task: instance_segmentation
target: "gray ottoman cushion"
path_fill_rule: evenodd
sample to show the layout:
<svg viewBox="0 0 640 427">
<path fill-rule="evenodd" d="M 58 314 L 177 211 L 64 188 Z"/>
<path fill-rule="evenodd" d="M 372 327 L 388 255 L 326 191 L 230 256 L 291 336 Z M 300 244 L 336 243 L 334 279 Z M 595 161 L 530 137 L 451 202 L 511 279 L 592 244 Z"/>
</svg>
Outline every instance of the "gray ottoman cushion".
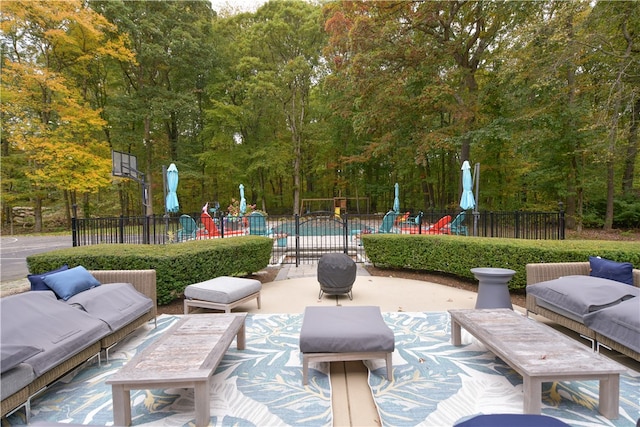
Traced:
<svg viewBox="0 0 640 427">
<path fill-rule="evenodd" d="M 255 293 L 261 291 L 261 283 L 259 280 L 222 276 L 207 281 L 194 284 L 187 286 L 184 293 L 186 298 L 213 302 L 217 303 L 228 304 Z"/>
<path fill-rule="evenodd" d="M 378 307 L 372 306 L 337 307 L 309 307 L 305 309 L 300 335 L 300 352 L 305 353 L 334 353 L 357 352 L 393 352 L 395 343 L 393 331 L 387 326 Z"/>
<path fill-rule="evenodd" d="M 328 294 L 341 294 L 350 292 L 356 277 L 356 265 L 353 259 L 345 254 L 337 253 L 330 253 L 322 256 L 319 261 L 317 271 L 317 277 L 322 291 Z"/>
</svg>

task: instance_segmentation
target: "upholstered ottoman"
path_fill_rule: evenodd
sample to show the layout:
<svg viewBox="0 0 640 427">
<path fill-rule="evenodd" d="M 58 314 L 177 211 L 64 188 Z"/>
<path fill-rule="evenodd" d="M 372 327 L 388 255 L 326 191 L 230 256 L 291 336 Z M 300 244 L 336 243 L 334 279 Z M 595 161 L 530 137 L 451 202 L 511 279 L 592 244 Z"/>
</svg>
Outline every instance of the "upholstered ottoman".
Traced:
<svg viewBox="0 0 640 427">
<path fill-rule="evenodd" d="M 353 299 L 352 288 L 356 278 L 357 267 L 355 261 L 350 257 L 343 253 L 329 253 L 322 256 L 318 262 L 317 273 L 317 278 L 320 285 L 319 300 L 325 292 L 330 295 L 348 294 L 349 298 Z"/>
<path fill-rule="evenodd" d="M 386 324 L 383 318 L 379 307 L 371 306 L 331 306 L 327 307 L 306 307 L 303 318 L 299 341 L 300 349 L 303 356 L 303 385 L 308 383 L 308 366 L 309 362 L 366 360 L 384 358 L 386 362 L 388 380 L 392 380 L 392 355 L 395 345 L 395 340 L 393 332 Z"/>
<path fill-rule="evenodd" d="M 189 314 L 189 307 L 196 307 L 220 310 L 229 313 L 231 309 L 243 303 L 252 299 L 257 299 L 258 308 L 262 307 L 260 298 L 261 286 L 261 282 L 258 280 L 222 276 L 210 280 L 190 285 L 185 288 L 184 313 Z"/>
</svg>

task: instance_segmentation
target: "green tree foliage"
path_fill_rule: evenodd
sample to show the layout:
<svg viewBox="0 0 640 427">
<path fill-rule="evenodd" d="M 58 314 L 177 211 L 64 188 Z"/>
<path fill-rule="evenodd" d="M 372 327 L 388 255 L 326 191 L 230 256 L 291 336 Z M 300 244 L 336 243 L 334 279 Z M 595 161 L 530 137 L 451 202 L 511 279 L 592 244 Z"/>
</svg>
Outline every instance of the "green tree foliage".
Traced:
<svg viewBox="0 0 640 427">
<path fill-rule="evenodd" d="M 492 64 L 508 33 L 526 17 L 532 6 L 511 2 L 388 2 L 341 2 L 329 4 L 325 10 L 327 30 L 331 36 L 327 52 L 334 71 L 330 81 L 343 98 L 336 106 L 339 115 L 349 117 L 358 136 L 365 140 L 363 154 L 387 164 L 387 170 L 399 175 L 400 180 L 422 190 L 427 206 L 454 205 L 459 194 L 458 184 L 462 160 L 470 159 L 471 142 L 479 140 L 494 131 L 484 128 L 487 122 L 481 114 L 483 89 L 478 74 Z M 396 171 L 406 159 L 413 159 L 413 172 L 405 166 Z"/>
<path fill-rule="evenodd" d="M 206 160 L 219 166 L 226 159 L 218 156 L 232 156 L 233 162 L 227 161 L 225 165 L 239 170 L 238 175 L 248 180 L 253 198 L 261 204 L 262 209 L 267 209 L 265 194 L 269 185 L 276 199 L 287 200 L 287 205 L 293 205 L 293 212 L 298 213 L 301 198 L 303 173 L 310 146 L 309 124 L 312 120 L 310 105 L 313 86 L 317 84 L 320 74 L 320 55 L 323 44 L 319 8 L 302 1 L 268 2 L 254 14 L 239 15 L 220 25 L 227 43 L 227 69 L 222 72 L 228 77 L 213 83 L 219 97 L 210 115 L 216 119 L 211 124 L 214 145 Z"/>
<path fill-rule="evenodd" d="M 121 34 L 127 35 L 128 46 L 135 54 L 136 62 L 121 62 L 121 78 L 112 84 L 112 100 L 106 107 L 108 119 L 111 125 L 110 140 L 113 149 L 137 155 L 138 169 L 144 172 L 151 187 L 151 199 L 157 193 L 156 204 L 164 202 L 160 178 L 155 184 L 163 165 L 174 161 L 181 172 L 181 188 L 190 190 L 184 193 L 183 207 L 194 209 L 199 205 L 203 169 L 198 166 L 197 157 L 202 151 L 201 133 L 204 125 L 204 112 L 208 97 L 205 90 L 205 84 L 215 63 L 216 56 L 213 44 L 212 21 L 215 15 L 209 2 L 205 0 L 184 1 L 92 1 L 90 5 L 117 26 Z M 153 208 L 147 208 L 146 214 L 153 214 Z M 127 206 L 122 206 L 123 214 Z"/>
<path fill-rule="evenodd" d="M 40 232 L 42 200 L 51 192 L 92 193 L 109 185 L 110 164 L 108 147 L 101 135 L 101 130 L 105 123 L 98 110 L 92 108 L 78 83 L 85 70 L 105 56 L 126 56 L 126 49 L 116 43 L 107 43 L 106 33 L 113 30 L 105 19 L 78 1 L 71 1 L 59 3 L 28 1 L 4 2 L 1 13 L 2 37 L 2 96 L 3 164 L 12 163 L 12 168 L 3 169 L 3 202 L 10 201 L 15 190 L 29 190 L 22 194 L 32 199 L 35 210 L 35 229 Z"/>
<path fill-rule="evenodd" d="M 592 81 L 595 92 L 594 97 L 600 104 L 594 114 L 595 122 L 607 136 L 601 140 L 602 144 L 595 144 L 594 150 L 606 166 L 606 209 L 603 228 L 611 230 L 614 220 L 615 183 L 619 183 L 622 195 L 627 197 L 632 197 L 636 162 L 638 157 L 638 125 L 640 118 L 640 9 L 636 3 L 626 2 L 615 4 L 608 2 L 599 2 L 587 18 L 585 26 L 585 42 L 590 50 L 585 63 L 590 75 L 599 77 L 597 81 Z"/>
<path fill-rule="evenodd" d="M 155 210 L 163 206 L 161 167 L 175 161 L 180 171 L 179 197 L 184 213 L 197 212 L 204 203 L 218 201 L 223 208 L 238 196 L 239 183 L 245 186 L 247 202 L 271 213 L 299 212 L 302 198 L 367 197 L 372 211 L 384 212 L 393 205 L 393 183 L 399 182 L 402 210 L 458 209 L 462 160 L 480 163 L 480 210 L 551 210 L 565 204 L 570 228 L 595 225 L 606 228 L 634 223 L 639 205 L 638 128 L 640 121 L 639 37 L 640 9 L 633 1 L 335 1 L 323 3 L 271 0 L 254 12 L 217 16 L 207 0 L 173 1 L 89 0 L 90 9 L 80 2 L 4 2 L 2 13 L 2 103 L 3 209 L 28 195 L 36 207 L 46 195 L 68 189 L 108 204 L 100 214 L 137 214 L 139 187 L 134 181 L 120 182 L 118 197 L 109 186 L 108 148 L 134 154 L 151 187 Z M 363 201 L 348 211 L 363 210 L 368 202 Z M 47 166 L 56 161 L 59 171 Z"/>
</svg>

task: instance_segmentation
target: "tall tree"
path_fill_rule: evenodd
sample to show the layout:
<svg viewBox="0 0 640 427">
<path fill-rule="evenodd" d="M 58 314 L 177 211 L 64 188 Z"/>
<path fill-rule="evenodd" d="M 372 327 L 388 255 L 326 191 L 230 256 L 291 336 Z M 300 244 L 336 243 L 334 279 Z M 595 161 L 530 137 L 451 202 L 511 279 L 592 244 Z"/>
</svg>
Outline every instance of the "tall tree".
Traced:
<svg viewBox="0 0 640 427">
<path fill-rule="evenodd" d="M 242 166 L 244 176 L 254 170 L 258 175 L 257 187 L 260 194 L 264 194 L 269 180 L 278 198 L 287 197 L 277 193 L 286 187 L 279 183 L 285 173 L 290 175 L 291 185 L 286 186 L 291 192 L 294 213 L 299 213 L 306 150 L 309 146 L 309 124 L 312 119 L 309 113 L 309 107 L 312 87 L 317 84 L 320 73 L 320 54 L 324 39 L 320 19 L 320 8 L 303 1 L 272 1 L 259 8 L 255 14 L 247 14 L 234 18 L 230 28 L 236 28 L 238 32 L 229 31 L 227 39 L 237 41 L 232 46 L 240 54 L 229 52 L 235 62 L 228 69 L 231 73 L 223 90 L 217 92 L 222 96 L 212 114 L 223 120 L 213 124 L 212 129 L 216 129 L 221 140 L 216 138 L 214 146 L 230 147 L 226 152 L 240 154 L 233 159 L 250 161 Z M 236 143 L 234 148 L 232 135 L 236 135 Z M 209 155 L 210 161 L 219 161 Z M 216 88 L 222 88 L 219 81 Z M 261 207 L 266 208 L 264 201 Z"/>
<path fill-rule="evenodd" d="M 343 103 L 339 113 L 352 119 L 355 130 L 367 141 L 364 152 L 375 158 L 386 158 L 394 169 L 408 158 L 416 159 L 416 176 L 421 176 L 426 200 L 435 201 L 440 208 L 453 202 L 458 194 L 457 184 L 462 160 L 469 159 L 472 139 L 481 128 L 478 73 L 489 64 L 513 28 L 524 20 L 531 6 L 513 2 L 408 2 L 404 1 L 358 2 L 344 1 L 328 4 L 325 11 L 327 29 L 331 36 L 327 51 L 335 73 L 335 89 L 343 92 L 348 101 Z"/>
<path fill-rule="evenodd" d="M 599 79 L 593 82 L 599 93 L 598 97 L 604 102 L 596 121 L 606 130 L 606 143 L 601 149 L 605 160 L 606 170 L 606 209 L 604 221 L 604 229 L 609 230 L 613 228 L 614 212 L 614 200 L 616 192 L 616 175 L 621 176 L 620 194 L 631 195 L 638 156 L 638 125 L 640 100 L 640 11 L 634 2 L 623 2 L 614 5 L 610 2 L 599 1 L 589 16 L 585 26 L 585 42 L 591 49 L 591 53 L 587 59 L 587 68 L 597 67 Z"/>
<path fill-rule="evenodd" d="M 42 200 L 50 190 L 86 193 L 94 192 L 109 184 L 110 161 L 108 147 L 102 137 L 102 128 L 105 124 L 98 110 L 92 108 L 74 76 L 74 71 L 107 56 L 127 57 L 126 49 L 116 43 L 107 42 L 107 33 L 115 30 L 105 19 L 78 1 L 54 3 L 44 1 L 4 2 L 1 13 L 3 56 L 2 78 L 3 90 L 2 115 L 3 135 L 11 149 L 3 150 L 3 155 L 19 155 L 24 161 L 24 176 L 29 180 L 35 211 L 35 230 L 40 231 L 42 227 Z"/>
<path fill-rule="evenodd" d="M 317 82 L 321 57 L 320 53 L 324 40 L 320 19 L 320 8 L 301 1 L 273 1 L 266 4 L 257 11 L 256 16 L 257 24 L 252 28 L 255 42 L 260 44 L 264 49 L 260 58 L 268 67 L 262 74 L 273 86 L 272 94 L 278 102 L 280 110 L 283 114 L 290 138 L 290 149 L 292 154 L 293 198 L 293 214 L 300 214 L 304 151 L 308 144 L 309 105 L 312 86 Z"/>
<path fill-rule="evenodd" d="M 502 56 L 501 79 L 505 84 L 501 90 L 511 98 L 510 119 L 513 124 L 511 128 L 520 145 L 519 156 L 524 159 L 523 177 L 520 186 L 526 190 L 526 200 L 532 203 L 546 201 L 545 209 L 554 206 L 557 201 L 566 201 L 567 225 L 571 228 L 580 227 L 582 215 L 589 156 L 587 145 L 594 135 L 588 124 L 591 99 L 584 76 L 580 71 L 584 65 L 584 46 L 580 41 L 582 25 L 590 7 L 585 2 L 551 2 L 543 3 L 529 18 L 525 26 L 515 34 L 512 48 Z"/>
<path fill-rule="evenodd" d="M 139 157 L 138 165 L 151 189 L 150 199 L 154 197 L 154 176 L 158 175 L 162 160 L 176 161 L 184 178 L 181 187 L 188 188 L 189 177 L 198 170 L 197 155 L 202 146 L 199 140 L 203 125 L 204 103 L 208 99 L 204 85 L 215 62 L 215 50 L 213 44 L 212 23 L 215 13 L 207 0 L 172 1 L 102 1 L 91 1 L 91 6 L 117 25 L 120 31 L 128 37 L 130 49 L 136 54 L 136 63 L 122 62 L 122 89 L 113 96 L 112 102 L 106 108 L 111 125 L 111 142 L 114 149 L 132 153 Z M 153 214 L 153 207 L 148 205 L 145 214 Z M 200 202 L 195 198 L 184 197 L 194 200 L 194 204 Z"/>
</svg>

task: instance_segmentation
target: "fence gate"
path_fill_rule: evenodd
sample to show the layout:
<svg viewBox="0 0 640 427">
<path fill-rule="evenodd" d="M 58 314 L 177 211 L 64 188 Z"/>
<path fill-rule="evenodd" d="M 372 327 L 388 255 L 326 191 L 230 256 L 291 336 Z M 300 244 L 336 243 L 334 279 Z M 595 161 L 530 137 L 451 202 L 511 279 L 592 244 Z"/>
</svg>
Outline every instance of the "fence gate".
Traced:
<svg viewBox="0 0 640 427">
<path fill-rule="evenodd" d="M 330 253 L 344 253 L 352 257 L 354 261 L 362 263 L 366 262 L 366 256 L 359 237 L 361 230 L 356 222 L 349 221 L 346 217 L 342 218 L 330 212 L 319 212 L 304 216 L 270 217 L 269 223 L 273 231 L 274 245 L 271 262 L 273 264 L 316 264 L 323 254 Z"/>
</svg>

